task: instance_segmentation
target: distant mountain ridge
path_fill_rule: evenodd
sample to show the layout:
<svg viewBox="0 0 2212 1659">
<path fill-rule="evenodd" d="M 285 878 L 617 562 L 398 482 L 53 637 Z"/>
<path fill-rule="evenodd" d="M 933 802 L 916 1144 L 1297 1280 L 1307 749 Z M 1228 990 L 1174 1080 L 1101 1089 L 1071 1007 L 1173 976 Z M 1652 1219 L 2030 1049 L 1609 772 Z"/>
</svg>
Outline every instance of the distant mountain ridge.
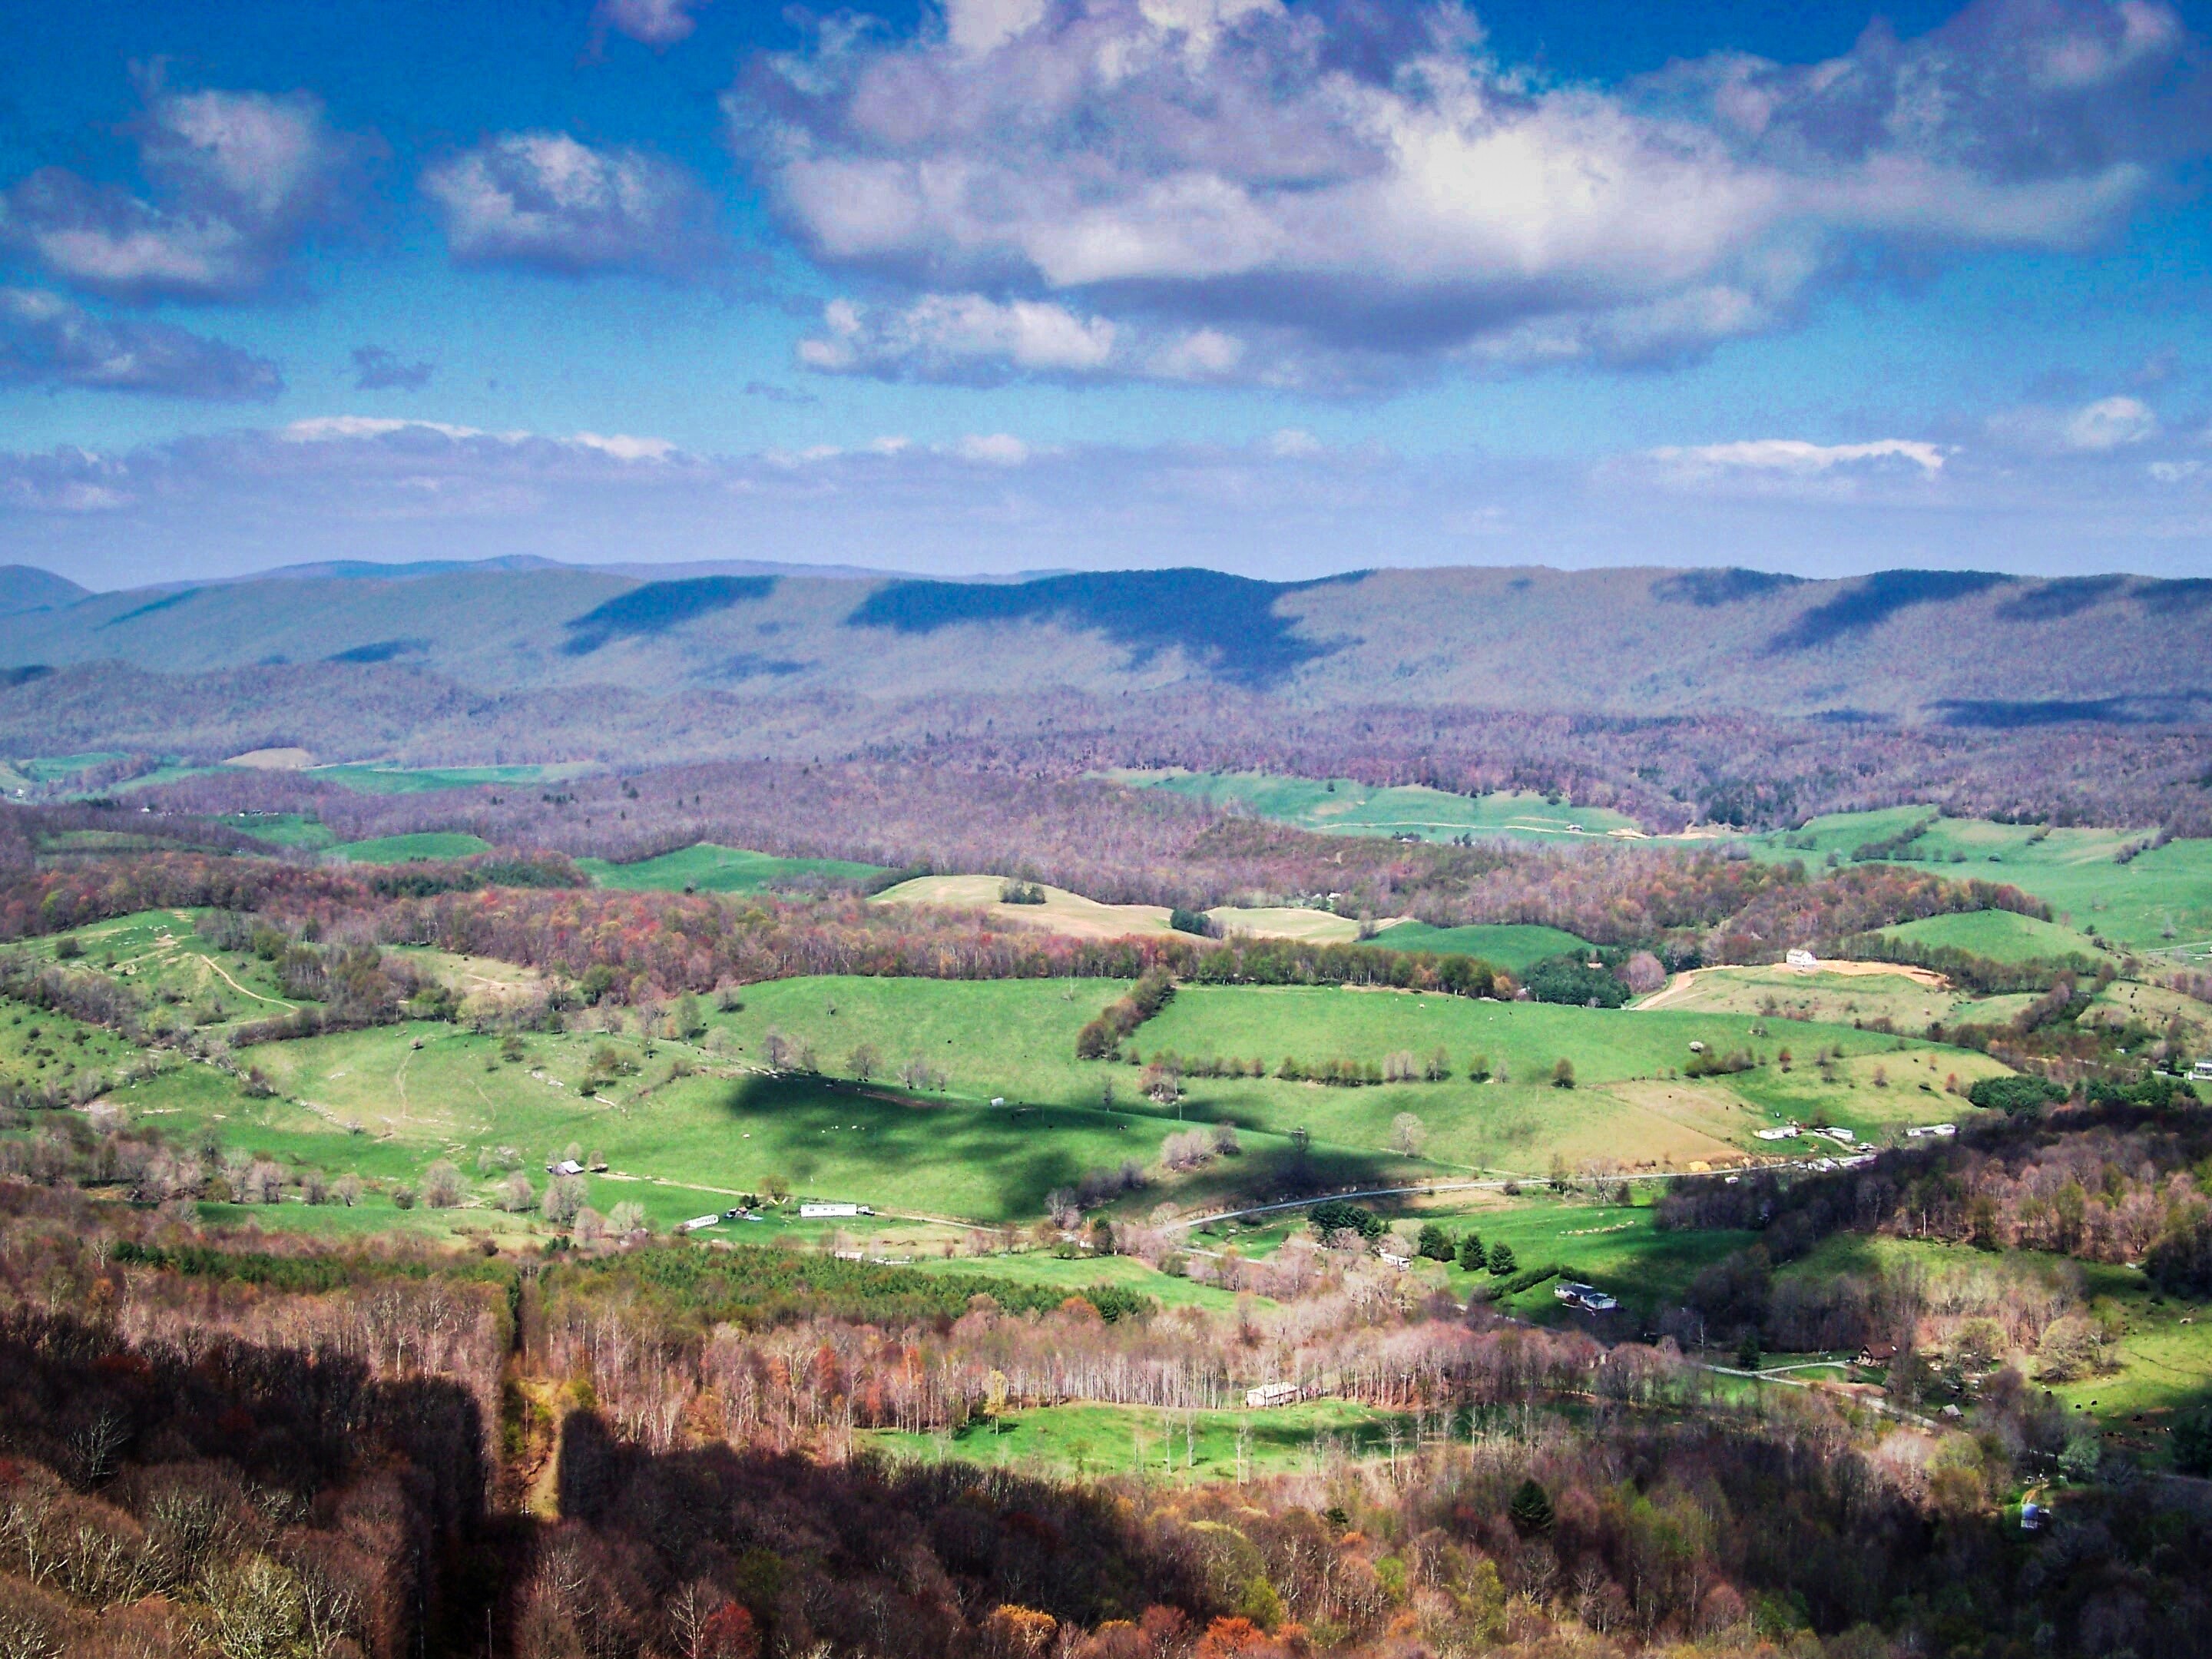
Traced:
<svg viewBox="0 0 2212 1659">
<path fill-rule="evenodd" d="M 1065 573 L 1009 582 L 960 582 L 745 564 L 594 569 L 524 558 L 470 565 L 307 566 L 242 580 L 100 595 L 23 566 L 0 572 L 0 670 L 112 662 L 179 676 L 283 664 L 407 665 L 483 696 L 614 685 L 653 696 L 696 690 L 903 702 L 943 695 L 1114 694 L 1212 685 L 1304 706 L 1433 705 L 1621 716 L 1745 712 L 1772 716 L 1978 726 L 2212 722 L 2212 580 L 2104 576 L 2045 580 L 1974 572 L 1898 570 L 1836 581 L 1735 569 L 1388 568 L 1303 582 L 1271 583 L 1205 569 Z"/>
</svg>

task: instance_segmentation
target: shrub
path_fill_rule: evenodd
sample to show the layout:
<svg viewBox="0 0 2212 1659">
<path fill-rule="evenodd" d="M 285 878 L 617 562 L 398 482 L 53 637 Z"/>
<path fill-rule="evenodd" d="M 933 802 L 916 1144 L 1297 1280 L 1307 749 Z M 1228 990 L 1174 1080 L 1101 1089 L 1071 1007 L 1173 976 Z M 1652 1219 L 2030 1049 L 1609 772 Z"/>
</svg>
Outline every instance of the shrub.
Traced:
<svg viewBox="0 0 2212 1659">
<path fill-rule="evenodd" d="M 1582 959 L 1570 957 L 1553 958 L 1531 968 L 1522 981 L 1534 1000 L 1566 1006 L 1620 1008 L 1630 999 L 1630 989 L 1620 979 L 1601 967 L 1593 968 Z"/>
<path fill-rule="evenodd" d="M 1552 1085 L 1556 1088 L 1571 1089 L 1576 1087 L 1576 1078 L 1574 1066 L 1569 1059 L 1562 1057 L 1556 1061 L 1552 1075 Z"/>
<path fill-rule="evenodd" d="M 459 1170 L 451 1163 L 442 1159 L 434 1163 L 425 1172 L 422 1185 L 422 1196 L 430 1207 L 441 1209 L 452 1207 L 459 1203 L 463 1192 L 463 1182 Z"/>
<path fill-rule="evenodd" d="M 1493 1277 L 1504 1278 L 1516 1273 L 1517 1263 L 1516 1255 L 1510 1244 L 1500 1240 L 1491 1246 L 1487 1254 L 1487 1270 Z"/>
<path fill-rule="evenodd" d="M 2001 1110 L 2012 1115 L 2039 1110 L 2046 1105 L 2065 1097 L 2065 1090 L 2039 1077 L 2022 1075 L 1985 1078 L 1977 1080 L 1967 1091 L 1968 1102 L 1979 1109 Z"/>
<path fill-rule="evenodd" d="M 1001 884 L 1000 894 L 1000 902 L 1018 905 L 1042 905 L 1047 902 L 1047 894 L 1040 883 L 1011 880 Z"/>
<path fill-rule="evenodd" d="M 1211 938 L 1218 936 L 1219 927 L 1205 914 L 1178 906 L 1172 908 L 1169 920 L 1170 927 L 1175 931 L 1199 937 Z"/>
<path fill-rule="evenodd" d="M 1455 1253 L 1452 1241 L 1440 1224 L 1431 1222 L 1423 1224 L 1419 1232 L 1415 1251 L 1421 1258 L 1444 1262 L 1452 1261 Z"/>
<path fill-rule="evenodd" d="M 1310 1224 L 1316 1233 L 1323 1236 L 1340 1231 L 1351 1231 L 1364 1239 L 1371 1239 L 1380 1236 L 1384 1230 L 1384 1223 L 1370 1211 L 1342 1200 L 1328 1200 L 1315 1206 L 1310 1212 Z"/>
</svg>

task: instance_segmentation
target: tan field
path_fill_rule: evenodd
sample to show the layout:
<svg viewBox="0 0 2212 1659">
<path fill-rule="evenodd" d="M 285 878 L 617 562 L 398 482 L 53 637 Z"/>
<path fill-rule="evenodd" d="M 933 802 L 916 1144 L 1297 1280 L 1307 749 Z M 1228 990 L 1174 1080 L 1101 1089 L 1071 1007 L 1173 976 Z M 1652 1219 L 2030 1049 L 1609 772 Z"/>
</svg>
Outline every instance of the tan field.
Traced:
<svg viewBox="0 0 2212 1659">
<path fill-rule="evenodd" d="M 902 883 L 875 896 L 878 903 L 919 904 L 983 910 L 1008 922 L 1034 927 L 1075 938 L 1105 939 L 1168 933 L 1170 911 L 1166 907 L 1106 904 L 1061 889 L 1045 886 L 1046 902 L 1040 905 L 1008 904 L 999 900 L 1006 878 L 987 875 L 928 876 Z"/>
<path fill-rule="evenodd" d="M 1881 963 L 1825 961 L 1814 969 L 1775 966 L 1712 968 L 1677 974 L 1663 989 L 1632 1006 L 1638 1011 L 1723 1012 L 1844 1024 L 1887 1018 L 1902 1029 L 1923 1027 L 1932 1020 L 1952 1021 L 1971 999 L 1926 969 Z"/>
<path fill-rule="evenodd" d="M 230 757 L 222 763 L 228 766 L 269 771 L 295 771 L 303 769 L 314 764 L 314 757 L 309 750 L 296 746 L 252 750 Z"/>
<path fill-rule="evenodd" d="M 1074 938 L 1104 939 L 1169 933 L 1170 909 L 1161 906 L 1104 903 L 1062 889 L 1045 885 L 1043 904 L 1010 904 L 999 899 L 1006 879 L 998 876 L 958 875 L 916 878 L 876 896 L 876 902 L 981 909 L 1008 922 L 1033 927 Z M 1206 913 L 1226 934 L 1328 943 L 1352 942 L 1359 936 L 1356 921 L 1317 910 L 1290 907 L 1246 908 L 1223 907 Z"/>
</svg>

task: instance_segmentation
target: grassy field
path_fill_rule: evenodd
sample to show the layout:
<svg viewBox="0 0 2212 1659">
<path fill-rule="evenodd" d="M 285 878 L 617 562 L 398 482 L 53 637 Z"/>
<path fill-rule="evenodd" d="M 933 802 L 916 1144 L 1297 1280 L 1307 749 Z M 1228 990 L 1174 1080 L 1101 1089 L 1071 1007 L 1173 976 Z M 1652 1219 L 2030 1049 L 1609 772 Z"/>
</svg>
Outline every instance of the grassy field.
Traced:
<svg viewBox="0 0 2212 1659">
<path fill-rule="evenodd" d="M 1340 779 L 1322 781 L 1259 774 L 1192 774 L 1185 771 L 1124 771 L 1109 775 L 1135 786 L 1164 789 L 1319 832 L 1445 841 L 1467 834 L 1546 839 L 1641 833 L 1633 819 L 1604 808 L 1582 807 L 1530 793 L 1501 793 L 1474 798 L 1422 787 L 1375 787 Z"/>
<path fill-rule="evenodd" d="M 1928 918 L 1882 930 L 1884 936 L 1935 948 L 1957 949 L 2001 962 L 2058 961 L 2070 957 L 2095 961 L 2099 951 L 2099 941 L 2076 929 L 2007 911 L 1983 911 Z"/>
<path fill-rule="evenodd" d="M 336 855 L 356 863 L 392 864 L 416 860 L 463 858 L 491 850 L 489 843 L 475 836 L 465 833 L 435 831 L 388 836 L 339 844 L 328 849 Z"/>
<path fill-rule="evenodd" d="M 384 1182 L 414 1182 L 432 1160 L 449 1157 L 471 1174 L 479 1154 L 508 1146 L 534 1171 L 571 1144 L 602 1154 L 612 1168 L 591 1182 L 601 1207 L 633 1197 L 665 1222 L 695 1215 L 780 1179 L 795 1193 L 980 1222 L 1034 1218 L 1048 1192 L 1091 1170 L 1154 1161 L 1164 1127 L 1158 1116 L 1078 1105 L 999 1108 L 972 1098 L 908 1096 L 882 1085 L 801 1075 L 761 1076 L 738 1054 L 605 1033 L 530 1036 L 520 1061 L 502 1060 L 501 1039 L 449 1025 L 418 1024 L 260 1046 L 252 1054 L 278 1092 L 274 1099 L 250 1099 L 228 1074 L 203 1066 L 176 1066 L 119 1097 L 136 1114 L 157 1113 L 173 1133 L 205 1133 L 286 1160 Z M 1146 1194 L 1211 1202 L 1251 1184 L 1272 1192 L 1284 1183 L 1290 1148 L 1281 1138 L 1253 1134 L 1244 1157 Z M 1317 1146 L 1312 1161 L 1333 1180 L 1401 1179 L 1410 1165 L 1383 1155 Z"/>
<path fill-rule="evenodd" d="M 70 935 L 84 953 L 69 964 L 72 971 L 109 975 L 155 1006 L 167 1006 L 201 1029 L 218 1029 L 239 1022 L 281 1015 L 301 1005 L 283 994 L 272 965 L 247 952 L 222 951 L 194 931 L 192 913 L 186 911 L 141 912 L 81 927 Z M 30 942 L 23 948 L 52 960 L 59 940 L 52 938 Z"/>
<path fill-rule="evenodd" d="M 1753 1240 L 1755 1234 L 1722 1231 L 1662 1231 L 1654 1225 L 1648 1190 L 1638 1190 L 1638 1202 L 1625 1205 L 1552 1195 L 1540 1190 L 1516 1199 L 1490 1193 L 1452 1193 L 1370 1201 L 1368 1206 L 1391 1220 L 1407 1247 L 1421 1223 L 1436 1222 L 1456 1242 L 1473 1230 L 1486 1243 L 1509 1243 L 1522 1268 L 1557 1265 L 1565 1277 L 1594 1284 L 1616 1296 L 1633 1315 L 1682 1298 L 1698 1273 Z M 1285 1216 L 1253 1218 L 1255 1226 L 1223 1221 L 1192 1231 L 1193 1248 L 1235 1250 L 1246 1259 L 1266 1259 L 1290 1237 L 1311 1234 L 1304 1211 Z M 1548 1322 L 1572 1325 L 1586 1317 L 1559 1306 L 1547 1281 L 1498 1304 L 1510 1312 Z M 1462 1299 L 1495 1283 L 1486 1272 L 1468 1273 L 1456 1266 L 1416 1261 L 1412 1270 Z"/>
<path fill-rule="evenodd" d="M 1763 966 L 1703 969 L 1675 976 L 1665 988 L 1638 1004 L 1638 1012 L 1714 1012 L 1775 1019 L 1845 1024 L 1888 1019 L 1900 1030 L 1921 1030 L 1932 1020 L 1952 1024 L 1963 1018 L 1975 1018 L 1984 1000 L 1899 971 L 1848 973 Z"/>
<path fill-rule="evenodd" d="M 36 1087 L 53 1086 L 65 1091 L 88 1075 L 110 1082 L 138 1057 L 136 1049 L 103 1030 L 48 1011 L 0 1000 L 0 1080 Z"/>
<path fill-rule="evenodd" d="M 1571 933 L 1547 927 L 1526 925 L 1479 925 L 1443 928 L 1409 920 L 1380 930 L 1372 941 L 1375 945 L 1399 950 L 1478 957 L 1516 973 L 1547 958 L 1589 948 L 1587 942 Z"/>
<path fill-rule="evenodd" d="M 878 866 L 837 860 L 781 858 L 756 852 L 703 843 L 646 860 L 619 865 L 592 858 L 577 861 L 599 886 L 627 890 L 668 890 L 751 893 L 804 884 L 811 878 L 839 883 L 866 881 L 883 872 Z"/>
<path fill-rule="evenodd" d="M 2010 883 L 2051 905 L 2060 923 L 2136 950 L 2193 950 L 2197 955 L 2212 954 L 2212 840 L 2179 840 L 2141 853 L 2124 865 L 2114 860 L 2122 849 L 2148 839 L 2148 830 L 2035 827 L 1940 817 L 1933 807 L 1905 806 L 1815 818 L 1796 832 L 1747 838 L 1746 846 L 1758 856 L 1822 861 L 1832 852 L 1848 860 L 1857 849 L 1928 823 L 1928 831 L 1911 842 L 1894 860 L 1959 879 L 1972 878 Z"/>
<path fill-rule="evenodd" d="M 1390 1455 L 1393 1437 L 1409 1453 L 1417 1432 L 1413 1417 L 1337 1401 L 1312 1401 L 1268 1410 L 1180 1411 L 1083 1403 L 1009 1409 L 998 1422 L 978 1419 L 956 1432 L 934 1436 L 887 1431 L 867 1431 L 865 1443 L 885 1453 L 926 1462 L 951 1460 L 1014 1466 L 1079 1476 L 1137 1473 L 1181 1484 L 1317 1470 L 1337 1455 L 1365 1460 Z"/>
<path fill-rule="evenodd" d="M 2138 1269 L 2019 1251 L 1992 1258 L 1969 1247 L 1845 1234 L 1826 1240 L 1807 1256 L 1777 1273 L 1778 1279 L 1802 1278 L 1815 1280 L 1899 1269 L 1930 1277 L 1996 1267 L 2028 1272 L 2078 1287 L 2083 1310 L 2114 1334 L 2106 1370 L 2069 1381 L 2044 1382 L 2069 1409 L 2097 1420 L 2109 1433 L 2155 1462 L 2164 1460 L 2162 1425 L 2175 1413 L 2212 1404 L 2212 1309 L 2162 1297 Z M 2035 1355 L 2019 1352 L 2010 1359 L 2033 1380 L 2039 1369 Z"/>
<path fill-rule="evenodd" d="M 586 764 L 423 768 L 408 768 L 373 763 L 346 763 L 307 768 L 304 776 L 334 783 L 358 793 L 385 794 L 422 793 L 455 788 L 497 785 L 528 786 L 562 781 L 594 769 Z"/>
<path fill-rule="evenodd" d="M 875 896 L 877 903 L 926 904 L 987 911 L 997 918 L 1077 938 L 1110 939 L 1170 933 L 1170 909 L 1164 906 L 1104 903 L 1057 887 L 1042 885 L 1043 903 L 1006 903 L 1000 896 L 1006 880 L 998 876 L 957 875 L 921 877 L 893 886 Z M 1225 933 L 1327 942 L 1351 942 L 1359 936 L 1357 921 L 1325 911 L 1289 907 L 1256 908 L 1220 907 L 1206 913 Z"/>
<path fill-rule="evenodd" d="M 280 848 L 314 851 L 325 851 L 336 845 L 337 836 L 316 817 L 297 813 L 243 812 L 225 816 L 218 821 L 242 833 Z"/>
<path fill-rule="evenodd" d="M 1395 1115 L 1411 1111 L 1428 1130 L 1427 1156 L 1455 1167 L 1542 1174 L 1555 1151 L 1577 1166 L 1597 1159 L 1680 1167 L 1772 1148 L 1752 1135 L 1773 1122 L 1820 1114 L 1864 1134 L 1952 1116 L 1961 1103 L 1916 1088 L 1921 1078 L 1972 1079 L 1999 1068 L 1981 1055 L 1899 1040 L 1844 1026 L 1808 1026 L 1697 1012 L 1648 1014 L 1330 988 L 1188 987 L 1134 1039 L 1141 1053 L 1260 1060 L 1272 1073 L 1286 1054 L 1311 1063 L 1342 1056 L 1379 1064 L 1393 1053 L 1448 1050 L 1454 1074 L 1450 1081 L 1341 1089 L 1267 1078 L 1185 1077 L 1182 1115 L 1280 1134 L 1302 1127 L 1327 1144 L 1380 1154 L 1390 1146 Z M 771 1026 L 790 1042 L 811 1043 L 825 1068 L 848 1069 L 850 1051 L 865 1042 L 890 1070 L 915 1056 L 943 1068 L 953 1095 L 1070 1106 L 1137 1103 L 1140 1079 L 1134 1067 L 1074 1059 L 1076 1031 L 1122 988 L 1109 981 L 961 982 L 805 978 L 750 988 L 744 1012 L 714 1017 L 741 1055 L 758 1057 Z M 1677 1077 L 1694 1040 L 1717 1050 L 1794 1048 L 1798 1067 L 1784 1075 L 1772 1065 L 1723 1079 L 1690 1082 Z M 1564 1056 L 1577 1066 L 1577 1089 L 1551 1087 L 1553 1066 Z M 1813 1062 L 1814 1050 L 1841 1046 L 1846 1053 L 1826 1079 Z M 1473 1054 L 1487 1056 L 1493 1079 L 1476 1084 L 1464 1075 Z"/>
</svg>

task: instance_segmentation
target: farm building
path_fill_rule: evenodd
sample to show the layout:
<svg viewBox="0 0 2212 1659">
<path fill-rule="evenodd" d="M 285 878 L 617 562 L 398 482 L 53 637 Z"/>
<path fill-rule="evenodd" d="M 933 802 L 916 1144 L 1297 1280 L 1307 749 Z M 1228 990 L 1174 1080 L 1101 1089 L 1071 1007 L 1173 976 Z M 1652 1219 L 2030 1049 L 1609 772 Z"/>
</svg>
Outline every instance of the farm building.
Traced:
<svg viewBox="0 0 2212 1659">
<path fill-rule="evenodd" d="M 848 1202 L 802 1201 L 799 1212 L 802 1218 L 846 1218 L 874 1215 L 871 1206 Z"/>
<path fill-rule="evenodd" d="M 546 1166 L 548 1173 L 558 1176 L 574 1176 L 584 1174 L 584 1166 L 574 1159 L 563 1159 L 550 1163 Z"/>
<path fill-rule="evenodd" d="M 1593 1313 L 1613 1311 L 1619 1305 L 1616 1298 L 1590 1285 L 1571 1281 L 1559 1284 L 1554 1289 L 1554 1298 L 1565 1304 Z"/>
<path fill-rule="evenodd" d="M 692 1218 L 679 1224 L 675 1231 L 680 1233 L 688 1233 L 714 1226 L 721 1218 L 718 1213 L 710 1213 Z"/>
<path fill-rule="evenodd" d="M 1247 1389 L 1245 1401 L 1247 1407 L 1260 1408 L 1279 1407 L 1293 1403 L 1300 1398 L 1303 1391 L 1298 1384 L 1278 1382 L 1256 1386 Z"/>
<path fill-rule="evenodd" d="M 1818 960 L 1814 952 L 1802 949 L 1790 949 L 1785 952 L 1785 965 L 1793 968 L 1811 969 L 1818 967 Z"/>
</svg>

